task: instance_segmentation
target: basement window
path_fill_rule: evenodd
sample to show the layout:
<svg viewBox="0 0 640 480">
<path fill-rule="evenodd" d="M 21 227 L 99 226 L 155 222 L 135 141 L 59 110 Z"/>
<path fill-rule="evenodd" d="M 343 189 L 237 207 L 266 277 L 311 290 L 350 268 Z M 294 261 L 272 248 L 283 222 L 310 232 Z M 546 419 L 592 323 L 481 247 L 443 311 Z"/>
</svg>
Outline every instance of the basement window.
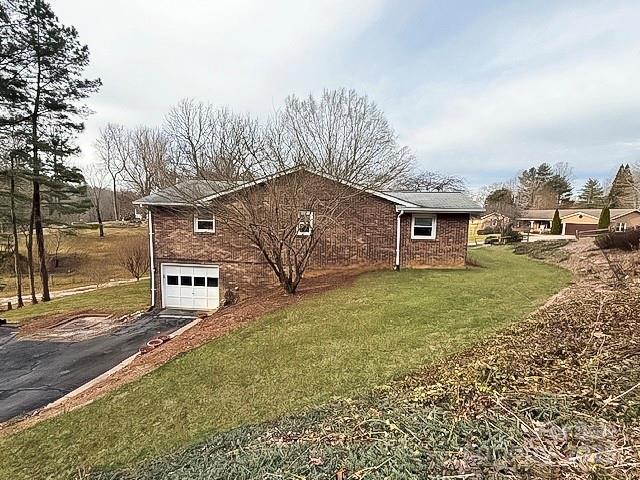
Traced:
<svg viewBox="0 0 640 480">
<path fill-rule="evenodd" d="M 411 234 L 411 239 L 435 239 L 436 229 L 436 215 L 425 215 L 422 214 L 418 215 L 412 215 Z"/>
<path fill-rule="evenodd" d="M 314 214 L 312 211 L 300 211 L 298 216 L 297 235 L 302 236 L 310 236 L 313 230 Z"/>
<path fill-rule="evenodd" d="M 194 215 L 194 232 L 199 233 L 215 233 L 215 217 L 207 218 L 201 218 Z"/>
</svg>

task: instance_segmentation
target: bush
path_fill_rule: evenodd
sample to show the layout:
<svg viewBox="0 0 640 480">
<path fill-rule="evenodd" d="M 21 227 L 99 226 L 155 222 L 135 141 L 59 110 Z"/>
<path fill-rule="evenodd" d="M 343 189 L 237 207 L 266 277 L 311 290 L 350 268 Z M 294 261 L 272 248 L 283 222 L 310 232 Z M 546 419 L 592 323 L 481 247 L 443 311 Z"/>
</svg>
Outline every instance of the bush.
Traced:
<svg viewBox="0 0 640 480">
<path fill-rule="evenodd" d="M 640 229 L 632 230 L 625 232 L 611 232 L 600 235 L 596 237 L 595 242 L 598 247 L 602 249 L 619 249 L 628 251 L 640 249 Z"/>
<path fill-rule="evenodd" d="M 523 238 L 523 234 L 521 232 L 515 231 L 510 231 L 507 236 L 508 238 L 508 242 L 511 243 L 515 243 L 522 242 Z"/>
<path fill-rule="evenodd" d="M 477 232 L 478 235 L 482 235 L 499 234 L 500 232 L 500 228 L 498 227 L 486 227 L 483 229 L 479 229 Z"/>
<path fill-rule="evenodd" d="M 605 206 L 602 210 L 599 219 L 598 225 L 598 229 L 606 229 L 610 228 L 610 210 L 608 206 Z"/>
<path fill-rule="evenodd" d="M 553 235 L 560 235 L 562 232 L 562 225 L 558 209 L 556 209 L 554 215 L 551 226 L 550 233 Z"/>
<path fill-rule="evenodd" d="M 150 260 L 148 248 L 148 240 L 144 237 L 132 237 L 127 239 L 123 245 L 118 256 L 118 264 L 126 270 L 138 280 L 150 269 Z"/>
</svg>

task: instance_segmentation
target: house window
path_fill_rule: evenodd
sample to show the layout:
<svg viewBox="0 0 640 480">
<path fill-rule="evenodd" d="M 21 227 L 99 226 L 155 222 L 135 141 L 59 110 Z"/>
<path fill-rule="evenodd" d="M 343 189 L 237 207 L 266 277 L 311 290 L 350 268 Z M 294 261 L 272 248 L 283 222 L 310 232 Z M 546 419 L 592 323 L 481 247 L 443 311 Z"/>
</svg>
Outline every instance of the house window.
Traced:
<svg viewBox="0 0 640 480">
<path fill-rule="evenodd" d="M 312 211 L 300 211 L 298 216 L 297 235 L 304 236 L 310 236 L 313 230 L 314 215 Z"/>
<path fill-rule="evenodd" d="M 193 286 L 198 287 L 204 287 L 205 285 L 205 277 L 194 277 L 193 280 Z"/>
<path fill-rule="evenodd" d="M 414 239 L 434 239 L 436 232 L 436 215 L 412 215 L 411 238 Z"/>
<path fill-rule="evenodd" d="M 207 278 L 207 287 L 218 287 L 218 278 L 208 277 Z"/>
<path fill-rule="evenodd" d="M 183 286 L 192 286 L 192 277 L 190 276 L 181 276 L 180 279 L 180 285 Z"/>
<path fill-rule="evenodd" d="M 623 222 L 618 222 L 615 228 L 616 233 L 617 232 L 625 232 L 627 228 L 627 224 Z"/>
<path fill-rule="evenodd" d="M 215 233 L 215 218 L 211 217 L 212 218 L 200 218 L 194 215 L 194 232 L 199 233 Z"/>
<path fill-rule="evenodd" d="M 170 275 L 168 276 L 167 277 L 167 285 L 176 286 L 179 284 L 179 278 L 178 276 Z"/>
</svg>

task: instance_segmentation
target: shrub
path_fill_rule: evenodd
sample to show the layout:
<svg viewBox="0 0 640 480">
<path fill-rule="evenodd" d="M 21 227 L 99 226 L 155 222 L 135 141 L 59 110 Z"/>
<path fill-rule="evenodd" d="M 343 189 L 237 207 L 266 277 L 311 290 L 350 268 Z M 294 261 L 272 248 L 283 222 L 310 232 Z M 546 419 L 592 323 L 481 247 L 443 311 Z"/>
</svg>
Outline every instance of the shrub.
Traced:
<svg viewBox="0 0 640 480">
<path fill-rule="evenodd" d="M 610 210 L 608 206 L 605 206 L 602 210 L 599 219 L 598 225 L 598 229 L 609 229 L 610 225 Z"/>
<path fill-rule="evenodd" d="M 496 234 L 500 233 L 500 228 L 498 227 L 486 227 L 483 229 L 479 229 L 477 232 L 478 235 L 485 235 Z"/>
<path fill-rule="evenodd" d="M 150 262 L 147 239 L 144 237 L 131 237 L 123 244 L 118 257 L 118 264 L 126 270 L 138 280 L 149 270 Z"/>
<path fill-rule="evenodd" d="M 640 230 L 636 230 L 632 230 L 625 232 L 611 232 L 600 235 L 596 237 L 595 242 L 598 247 L 602 249 L 613 249 L 615 248 L 628 251 L 640 249 Z"/>
<path fill-rule="evenodd" d="M 562 232 L 562 225 L 558 209 L 556 209 L 553 218 L 551 226 L 550 233 L 553 235 L 560 235 Z"/>
</svg>

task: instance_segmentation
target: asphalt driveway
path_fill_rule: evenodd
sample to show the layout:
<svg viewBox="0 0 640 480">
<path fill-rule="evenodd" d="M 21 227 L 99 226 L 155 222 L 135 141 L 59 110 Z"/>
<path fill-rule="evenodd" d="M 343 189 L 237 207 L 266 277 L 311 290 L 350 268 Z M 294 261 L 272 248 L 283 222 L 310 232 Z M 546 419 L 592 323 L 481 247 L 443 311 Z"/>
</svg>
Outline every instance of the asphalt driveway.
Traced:
<svg viewBox="0 0 640 480">
<path fill-rule="evenodd" d="M 0 327 L 0 421 L 5 421 L 43 407 L 68 393 L 110 369 L 137 351 L 139 347 L 156 335 L 169 333 L 190 322 L 193 319 L 181 316 L 170 317 L 145 314 L 133 323 L 125 325 L 107 334 L 86 340 L 74 342 L 60 342 L 23 339 L 17 338 L 14 331 L 5 327 Z"/>
</svg>

